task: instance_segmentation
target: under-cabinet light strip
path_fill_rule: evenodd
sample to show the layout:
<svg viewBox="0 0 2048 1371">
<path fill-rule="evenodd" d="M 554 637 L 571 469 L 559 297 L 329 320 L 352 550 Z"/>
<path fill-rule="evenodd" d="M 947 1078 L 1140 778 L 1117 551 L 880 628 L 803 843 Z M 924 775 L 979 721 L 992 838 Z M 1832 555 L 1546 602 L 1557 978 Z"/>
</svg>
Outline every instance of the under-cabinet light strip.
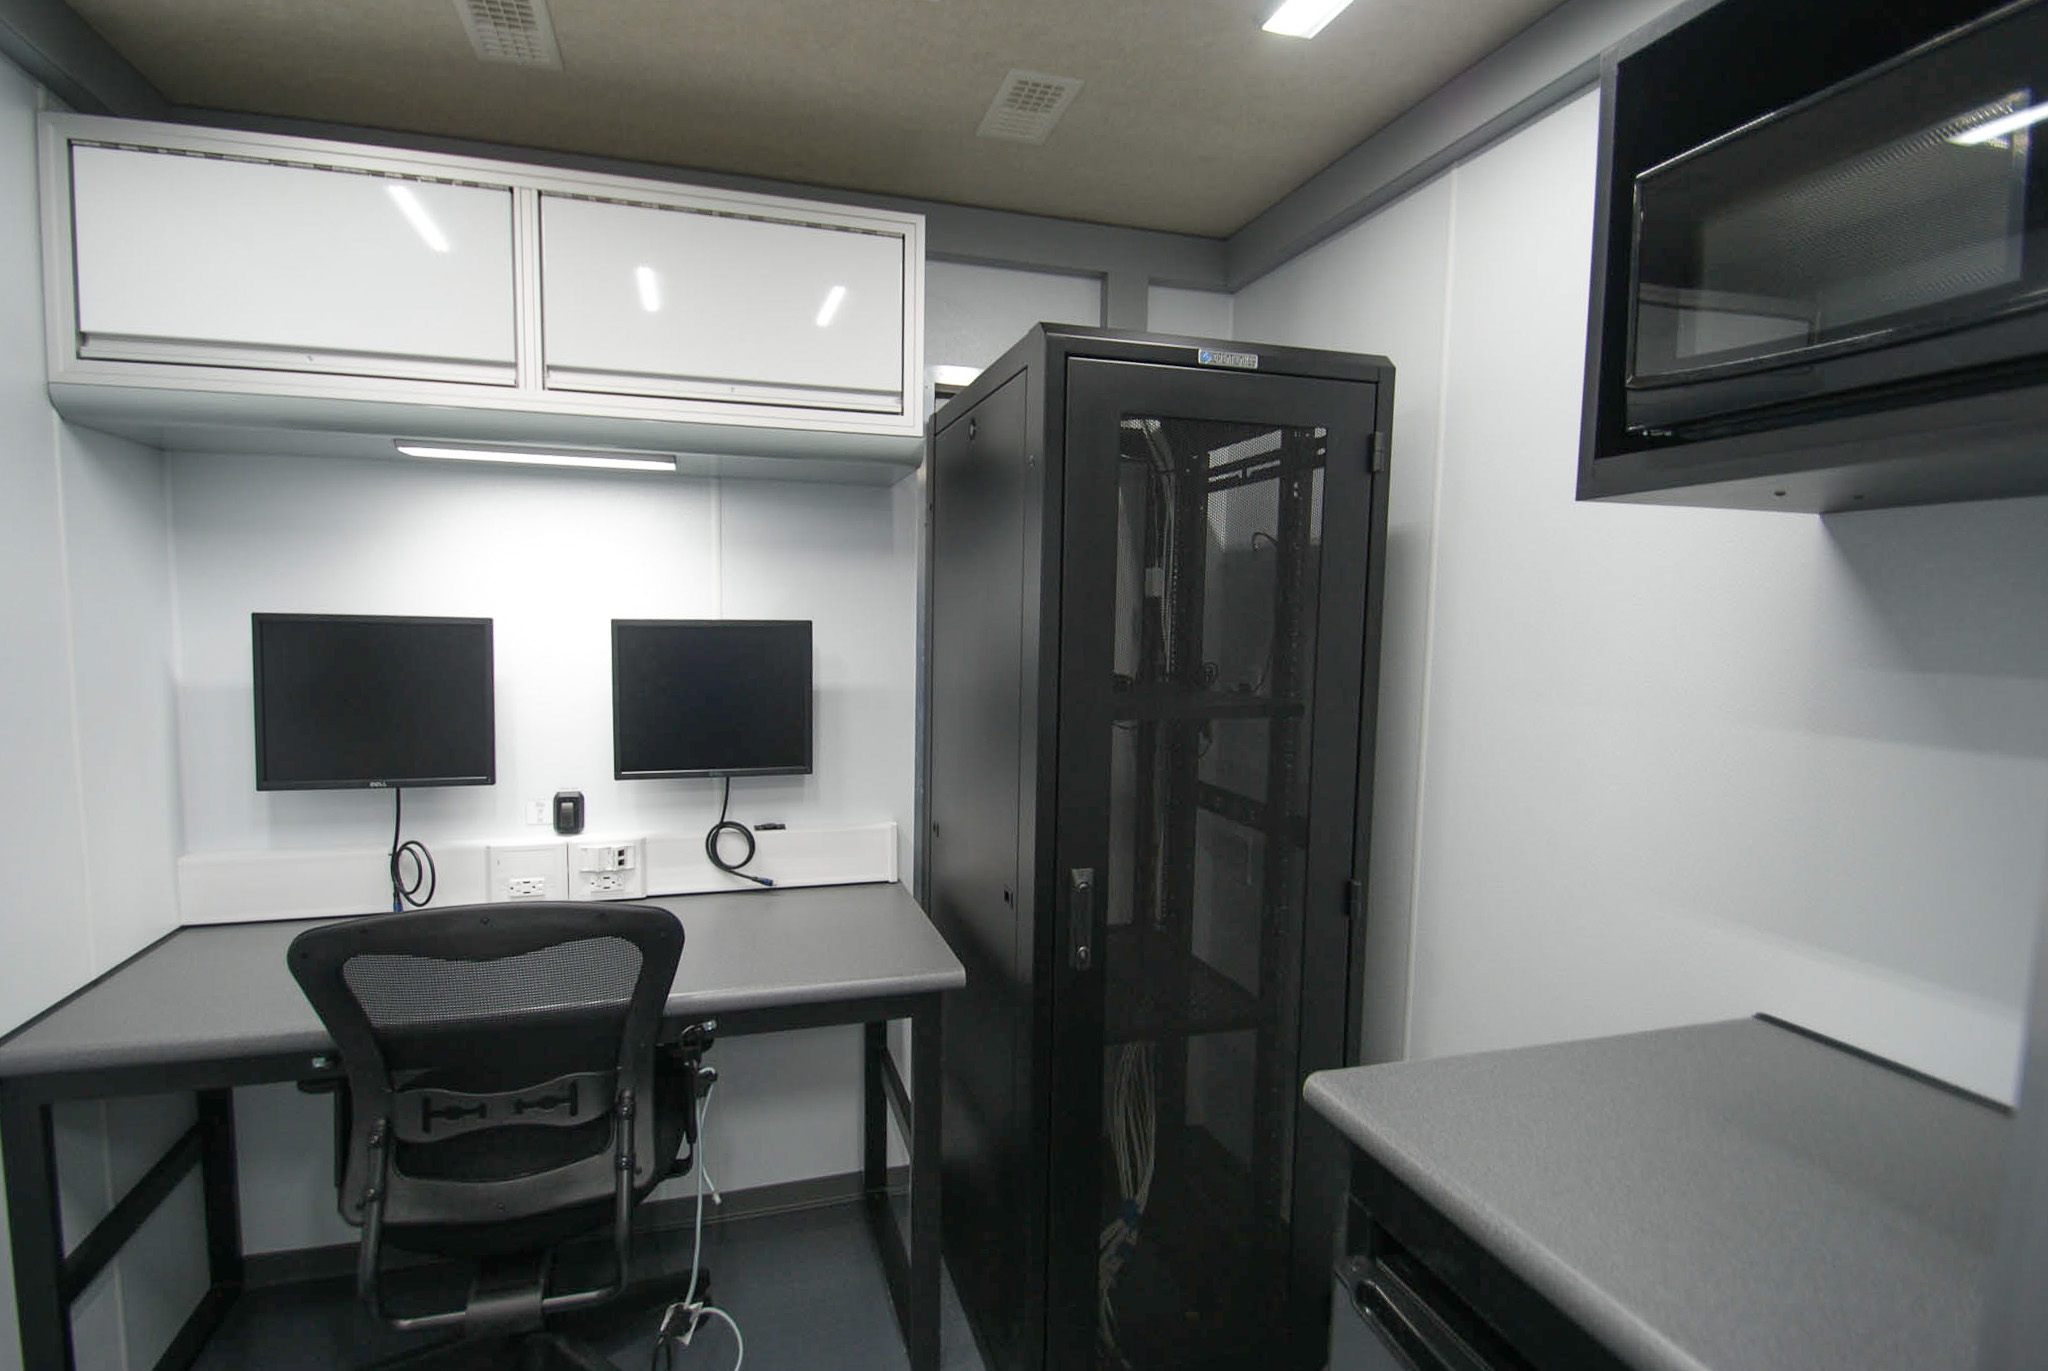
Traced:
<svg viewBox="0 0 2048 1371">
<path fill-rule="evenodd" d="M 571 468 L 585 468 L 674 473 L 677 469 L 677 458 L 670 454 L 633 455 L 509 449 L 491 449 L 441 446 L 398 441 L 393 444 L 401 454 L 421 458 Z"/>
</svg>

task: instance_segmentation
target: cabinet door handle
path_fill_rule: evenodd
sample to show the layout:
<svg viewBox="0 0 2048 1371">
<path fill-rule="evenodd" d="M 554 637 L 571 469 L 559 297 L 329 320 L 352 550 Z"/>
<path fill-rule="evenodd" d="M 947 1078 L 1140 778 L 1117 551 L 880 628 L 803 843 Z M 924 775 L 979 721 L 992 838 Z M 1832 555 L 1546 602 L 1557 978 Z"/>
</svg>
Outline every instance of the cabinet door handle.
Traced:
<svg viewBox="0 0 2048 1371">
<path fill-rule="evenodd" d="M 1093 935 L 1095 896 L 1095 872 L 1093 868 L 1075 868 L 1070 871 L 1069 898 L 1069 922 L 1070 964 L 1074 970 L 1085 971 L 1092 967 L 1094 958 Z"/>
</svg>

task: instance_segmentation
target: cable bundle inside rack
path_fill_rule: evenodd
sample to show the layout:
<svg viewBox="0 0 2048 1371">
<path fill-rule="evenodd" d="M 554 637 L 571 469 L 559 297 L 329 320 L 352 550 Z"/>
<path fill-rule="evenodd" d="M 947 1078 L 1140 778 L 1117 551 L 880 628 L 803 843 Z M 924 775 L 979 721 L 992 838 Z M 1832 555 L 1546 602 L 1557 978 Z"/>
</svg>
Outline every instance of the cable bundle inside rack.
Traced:
<svg viewBox="0 0 2048 1371">
<path fill-rule="evenodd" d="M 1115 1284 L 1136 1243 L 1153 1182 L 1157 1135 L 1157 1100 L 1152 1043 L 1128 1043 L 1117 1047 L 1109 1084 L 1108 1132 L 1121 1198 L 1118 1212 L 1101 1231 L 1098 1244 L 1099 1331 L 1102 1342 L 1113 1353 L 1118 1353 L 1114 1295 Z"/>
</svg>

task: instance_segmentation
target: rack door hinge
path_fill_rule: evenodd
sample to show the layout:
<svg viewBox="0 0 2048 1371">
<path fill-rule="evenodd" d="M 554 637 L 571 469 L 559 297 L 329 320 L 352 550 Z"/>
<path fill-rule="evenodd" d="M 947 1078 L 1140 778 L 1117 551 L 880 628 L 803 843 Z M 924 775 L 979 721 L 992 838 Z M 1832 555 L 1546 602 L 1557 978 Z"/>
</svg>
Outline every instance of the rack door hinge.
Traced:
<svg viewBox="0 0 2048 1371">
<path fill-rule="evenodd" d="M 1375 474 L 1386 471 L 1391 455 L 1391 437 L 1389 432 L 1381 430 L 1373 433 L 1371 440 L 1371 469 Z"/>
<path fill-rule="evenodd" d="M 1362 913 L 1364 904 L 1362 883 L 1356 879 L 1347 879 L 1344 883 L 1343 903 L 1345 917 L 1355 920 Z"/>
</svg>

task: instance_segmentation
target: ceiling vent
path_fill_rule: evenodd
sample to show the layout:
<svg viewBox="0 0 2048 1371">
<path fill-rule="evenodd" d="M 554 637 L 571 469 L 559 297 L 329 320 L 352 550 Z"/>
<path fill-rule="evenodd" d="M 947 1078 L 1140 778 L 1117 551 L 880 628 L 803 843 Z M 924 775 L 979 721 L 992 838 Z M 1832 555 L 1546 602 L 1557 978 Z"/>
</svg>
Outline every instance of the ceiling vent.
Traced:
<svg viewBox="0 0 2048 1371">
<path fill-rule="evenodd" d="M 1043 144 L 1083 84 L 1079 79 L 1012 69 L 1005 78 L 979 128 L 979 136 L 1035 144 Z"/>
<path fill-rule="evenodd" d="M 454 0 L 475 51 L 483 61 L 559 69 L 562 63 L 545 0 Z"/>
</svg>

